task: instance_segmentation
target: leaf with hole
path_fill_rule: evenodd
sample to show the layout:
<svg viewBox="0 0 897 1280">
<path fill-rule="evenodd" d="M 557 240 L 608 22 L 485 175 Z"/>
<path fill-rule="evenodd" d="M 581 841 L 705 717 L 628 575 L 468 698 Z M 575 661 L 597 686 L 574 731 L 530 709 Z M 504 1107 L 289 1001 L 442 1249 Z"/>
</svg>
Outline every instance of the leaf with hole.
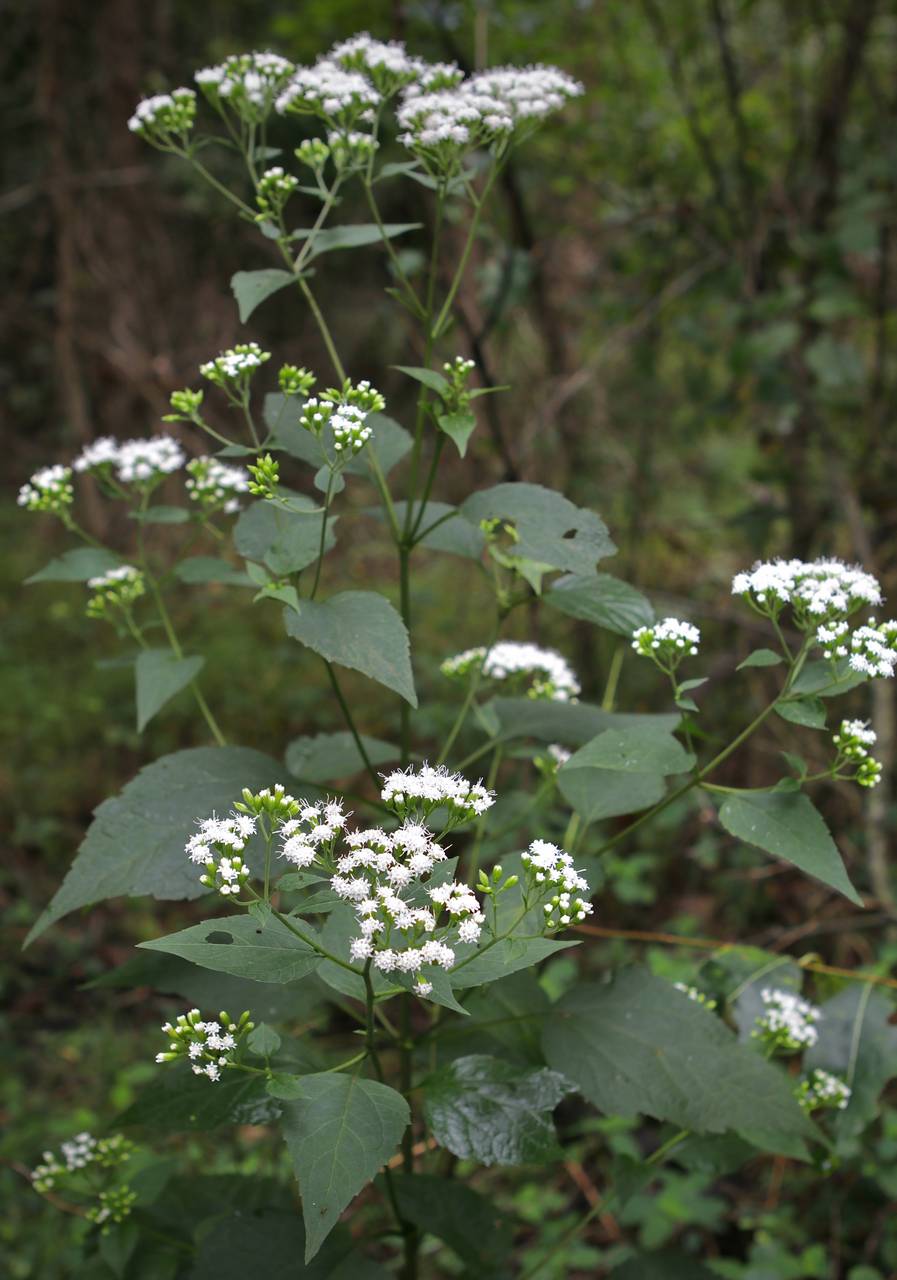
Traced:
<svg viewBox="0 0 897 1280">
<path fill-rule="evenodd" d="M 271 914 L 263 926 L 247 913 L 209 920 L 155 940 L 140 944 L 141 948 L 177 956 L 214 971 L 261 982 L 282 983 L 292 982 L 314 971 L 321 961 L 320 954 Z M 303 921 L 300 928 L 308 936 L 313 936 L 312 927 Z"/>
<path fill-rule="evenodd" d="M 538 485 L 525 483 L 504 483 L 471 495 L 459 508 L 465 517 L 478 526 L 483 519 L 498 518 L 513 525 L 517 536 L 512 555 L 575 574 L 592 574 L 596 561 L 616 553 L 616 548 L 602 520 L 594 512 L 577 507 L 561 494 Z"/>
</svg>

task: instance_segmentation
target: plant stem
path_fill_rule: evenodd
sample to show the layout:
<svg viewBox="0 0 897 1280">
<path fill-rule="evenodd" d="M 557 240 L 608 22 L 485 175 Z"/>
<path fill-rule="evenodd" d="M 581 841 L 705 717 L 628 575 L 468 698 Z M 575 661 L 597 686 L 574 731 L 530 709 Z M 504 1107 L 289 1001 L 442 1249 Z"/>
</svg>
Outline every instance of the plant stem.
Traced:
<svg viewBox="0 0 897 1280">
<path fill-rule="evenodd" d="M 314 599 L 318 588 L 325 550 L 328 517 L 331 503 L 334 477 L 334 472 L 331 468 L 329 473 L 321 524 L 321 534 L 314 578 L 309 599 Z"/>
<path fill-rule="evenodd" d="M 324 958 L 329 960 L 357 976 L 362 976 L 361 971 L 356 968 L 341 958 L 330 952 L 320 945 L 315 938 L 309 936 L 295 926 L 287 916 L 275 909 L 271 908 L 273 915 L 292 933 Z"/>
<path fill-rule="evenodd" d="M 375 787 L 379 790 L 381 785 L 381 781 L 371 762 L 364 744 L 355 724 L 354 719 L 339 685 L 331 663 L 325 659 L 325 664 L 332 688 L 366 769 Z"/>
<path fill-rule="evenodd" d="M 476 827 L 473 845 L 470 856 L 470 867 L 468 877 L 468 882 L 471 886 L 475 884 L 479 863 L 479 857 L 487 822 L 487 811 L 480 815 Z M 485 783 L 487 790 L 491 790 L 494 786 L 503 755 L 504 744 L 500 741 L 495 744 L 492 760 Z"/>
<path fill-rule="evenodd" d="M 495 644 L 501 624 L 501 613 L 496 618 L 491 635 L 485 650 L 482 660 L 473 671 L 462 705 L 437 760 L 437 764 L 443 764 L 447 758 L 456 738 L 463 726 L 480 684 L 484 668 L 490 653 Z"/>
<path fill-rule="evenodd" d="M 410 550 L 404 541 L 398 545 L 400 589 L 400 609 L 401 615 L 410 641 L 411 625 L 411 604 L 409 566 Z M 404 768 L 410 760 L 410 705 L 402 698 L 400 709 L 400 741 L 401 763 Z M 408 509 L 410 509 L 411 498 L 409 498 Z"/>
<path fill-rule="evenodd" d="M 307 302 L 315 320 L 338 379 L 342 384 L 346 379 L 346 372 L 338 353 L 332 335 L 315 297 L 305 279 L 297 275 L 296 280 Z"/>
</svg>

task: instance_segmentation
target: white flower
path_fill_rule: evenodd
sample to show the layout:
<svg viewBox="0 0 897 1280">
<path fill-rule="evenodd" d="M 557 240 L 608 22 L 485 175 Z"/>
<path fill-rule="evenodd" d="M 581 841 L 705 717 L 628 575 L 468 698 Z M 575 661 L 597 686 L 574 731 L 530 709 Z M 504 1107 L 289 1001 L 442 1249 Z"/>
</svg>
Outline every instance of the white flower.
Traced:
<svg viewBox="0 0 897 1280">
<path fill-rule="evenodd" d="M 790 1050 L 797 1050 L 813 1046 L 818 1041 L 818 1032 L 815 1025 L 820 1015 L 820 1010 L 790 990 L 765 988 L 760 992 L 765 1011 L 757 1017 L 757 1025 L 752 1034 L 779 1048 Z"/>
<path fill-rule="evenodd" d="M 270 359 L 270 353 L 265 351 L 254 341 L 237 345 L 220 353 L 217 357 L 200 365 L 199 372 L 214 384 L 225 389 L 233 382 L 245 386 L 254 372 Z"/>
<path fill-rule="evenodd" d="M 591 903 L 580 895 L 589 891 L 589 885 L 582 873 L 577 871 L 570 855 L 551 842 L 536 839 L 521 856 L 527 884 L 527 896 L 531 906 L 542 904 L 546 930 L 581 922 L 594 910 Z"/>
<path fill-rule="evenodd" d="M 358 453 L 372 436 L 372 428 L 364 424 L 368 414 L 353 404 L 344 404 L 339 406 L 329 419 L 334 437 L 334 448 L 338 453 L 344 450 L 351 453 Z"/>
<path fill-rule="evenodd" d="M 852 1095 L 852 1090 L 845 1081 L 838 1076 L 821 1068 L 815 1068 L 799 1085 L 797 1096 L 801 1106 L 808 1112 L 820 1108 L 846 1109 Z"/>
<path fill-rule="evenodd" d="M 299 67 L 277 98 L 275 105 L 279 113 L 295 112 L 316 115 L 335 125 L 350 128 L 358 122 L 372 120 L 374 109 L 380 104 L 381 96 L 365 76 L 356 71 L 346 71 L 335 62 L 324 59 L 312 67 Z"/>
<path fill-rule="evenodd" d="M 223 1010 L 217 1020 L 203 1021 L 199 1009 L 193 1009 L 177 1018 L 174 1024 L 167 1022 L 161 1027 L 169 1042 L 169 1049 L 156 1055 L 156 1062 L 162 1064 L 184 1059 L 190 1062 L 193 1073 L 215 1081 L 221 1079 L 221 1069 L 233 1062 L 238 1043 L 254 1026 L 247 1011 L 236 1020 Z"/>
<path fill-rule="evenodd" d="M 524 642 L 503 641 L 495 644 L 488 651 L 483 647 L 472 648 L 444 661 L 441 666 L 443 674 L 451 676 L 465 676 L 478 666 L 482 667 L 483 675 L 498 682 L 508 682 L 514 687 L 529 679 L 528 697 L 566 702 L 575 701 L 580 692 L 580 686 L 570 666 L 558 652 Z"/>
<path fill-rule="evenodd" d="M 547 749 L 549 755 L 559 768 L 563 765 L 570 759 L 572 753 L 569 749 L 560 744 L 550 744 Z"/>
<path fill-rule="evenodd" d="M 882 600 L 881 589 L 876 579 L 858 566 L 849 566 L 836 559 L 820 559 L 810 562 L 794 559 L 787 561 L 757 562 L 750 571 L 735 575 L 732 586 L 733 594 L 744 595 L 757 611 L 776 617 L 785 605 L 792 605 L 797 625 L 804 626 L 850 615 L 863 606 L 880 604 Z"/>
<path fill-rule="evenodd" d="M 203 456 L 190 461 L 186 468 L 189 474 L 186 485 L 190 498 L 205 507 L 220 507 L 228 515 L 240 510 L 240 502 L 234 495 L 248 492 L 250 474 L 242 467 L 227 465 L 212 457 Z"/>
<path fill-rule="evenodd" d="M 79 473 L 113 465 L 117 463 L 119 454 L 119 443 L 114 437 L 108 436 L 99 438 L 84 446 L 80 454 L 74 460 L 72 464 L 74 471 Z"/>
<path fill-rule="evenodd" d="M 480 781 L 472 784 L 459 774 L 452 774 L 443 766 L 433 767 L 425 764 L 416 769 L 412 767 L 385 775 L 381 798 L 402 817 L 411 815 L 424 819 L 437 808 L 444 807 L 450 811 L 450 824 L 471 819 L 486 812 L 495 803 L 495 793 L 487 790 Z M 404 839 L 414 838 L 406 824 Z M 429 832 L 425 843 L 429 844 Z"/>
<path fill-rule="evenodd" d="M 509 107 L 515 123 L 541 119 L 566 105 L 569 100 L 584 94 L 584 86 L 556 67 L 537 65 L 522 67 L 509 66 L 489 69 L 479 72 L 464 84 L 465 91 L 472 93 L 484 92 L 501 101 Z"/>
<path fill-rule="evenodd" d="M 117 477 L 122 483 L 128 483 L 152 481 L 183 468 L 186 456 L 182 448 L 172 437 L 160 435 L 143 439 L 127 440 L 120 444 L 115 462 Z"/>
<path fill-rule="evenodd" d="M 192 90 L 182 87 L 167 93 L 154 95 L 141 101 L 128 121 L 129 130 L 140 134 L 149 140 L 164 146 L 171 142 L 173 133 L 184 136 L 194 125 L 196 108 L 196 95 Z"/>
<path fill-rule="evenodd" d="M 73 502 L 72 472 L 71 468 L 57 464 L 38 470 L 19 490 L 17 501 L 18 505 L 33 511 L 58 512 Z"/>
<path fill-rule="evenodd" d="M 876 624 L 875 619 L 871 618 L 869 624 L 855 629 L 850 638 L 849 667 L 859 673 L 873 677 L 892 678 L 897 664 L 897 622 L 892 621 Z"/>
<path fill-rule="evenodd" d="M 249 123 L 262 122 L 272 108 L 275 99 L 295 69 L 293 63 L 273 52 L 253 52 L 229 57 L 223 63 L 198 70 L 193 78 L 213 105 L 229 108 Z"/>
<path fill-rule="evenodd" d="M 384 42 L 373 38 L 365 31 L 333 46 L 326 56 L 326 62 L 340 65 L 344 70 L 363 72 L 381 94 L 388 95 L 417 77 L 422 66 L 419 60 L 409 55 L 404 44 L 398 41 Z"/>
<path fill-rule="evenodd" d="M 632 647 L 638 654 L 651 658 L 664 669 L 669 669 L 675 666 L 687 655 L 693 656 L 697 654 L 701 636 L 698 628 L 688 622 L 672 617 L 668 617 L 650 626 L 641 626 L 633 631 Z"/>
</svg>

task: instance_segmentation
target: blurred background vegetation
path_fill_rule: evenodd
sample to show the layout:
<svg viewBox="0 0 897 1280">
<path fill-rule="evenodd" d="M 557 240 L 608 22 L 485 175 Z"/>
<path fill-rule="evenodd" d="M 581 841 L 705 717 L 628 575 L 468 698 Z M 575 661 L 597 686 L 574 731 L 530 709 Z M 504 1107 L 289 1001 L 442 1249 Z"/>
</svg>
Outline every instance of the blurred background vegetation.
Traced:
<svg viewBox="0 0 897 1280">
<path fill-rule="evenodd" d="M 148 992 L 84 991 L 84 983 L 130 955 L 134 941 L 186 921 L 189 907 L 115 902 L 65 921 L 21 959 L 20 940 L 64 873 L 96 805 L 158 754 L 204 740 L 181 701 L 140 742 L 134 728 L 130 671 L 114 666 L 115 643 L 83 618 L 82 588 L 19 584 L 66 544 L 52 522 L 17 511 L 13 494 L 31 472 L 100 434 L 141 435 L 156 431 L 172 390 L 196 383 L 199 361 L 249 335 L 286 360 L 328 369 L 310 318 L 282 293 L 240 329 L 228 282 L 233 271 L 268 265 L 264 245 L 207 189 L 127 131 L 125 121 L 141 95 L 190 81 L 194 69 L 236 51 L 270 47 L 302 63 L 358 29 L 407 40 L 416 53 L 465 65 L 550 61 L 582 79 L 588 92 L 519 154 L 498 191 L 457 311 L 456 350 L 475 359 L 481 383 L 512 383 L 511 392 L 486 398 L 467 463 L 452 462 L 437 496 L 450 501 L 498 479 L 538 480 L 601 512 L 621 549 L 611 571 L 644 589 L 660 608 L 693 617 L 712 637 L 720 674 L 752 646 L 732 622 L 730 574 L 759 556 L 837 554 L 877 572 L 890 599 L 897 595 L 897 345 L 897 6 L 893 0 L 364 0 L 219 0 L 205 6 L 174 0 L 6 0 L 0 53 L 4 178 L 0 201 L 0 420 L 5 444 L 3 594 L 0 794 L 7 811 L 0 903 L 4 937 L 0 1192 L 13 1209 L 0 1229 L 0 1270 L 14 1278 L 67 1276 L 67 1227 L 25 1187 L 21 1171 L 58 1138 L 109 1119 L 145 1078 L 160 1005 Z M 894 690 L 881 680 L 852 709 L 873 719 L 886 775 L 874 794 L 822 797 L 849 864 L 869 891 L 864 915 L 725 841 L 708 812 L 690 808 L 609 869 L 599 916 L 614 925 L 736 937 L 849 966 L 893 961 Z M 748 1206 L 710 1192 L 711 1177 L 679 1174 L 630 1222 L 596 1222 L 597 1240 L 740 1231 L 748 1279 L 897 1275 L 897 1246 L 884 1227 L 896 1189 L 881 1171 L 844 1271 L 825 1220 L 797 1219 L 772 1188 Z M 275 608 L 234 611 L 225 592 L 180 606 L 198 651 L 208 654 L 207 694 L 235 740 L 277 751 L 295 734 L 339 727 L 324 689 L 293 665 Z M 390 283 L 385 256 L 365 251 L 327 257 L 318 286 L 352 375 L 373 377 L 398 420 L 407 420 L 412 392 L 386 365 L 421 363 L 403 319 L 382 290 Z M 445 653 L 479 639 L 476 600 L 453 562 L 423 561 L 416 631 L 425 675 Z M 533 638 L 564 641 L 590 697 L 601 697 L 615 645 L 569 623 L 560 634 L 533 616 Z M 521 1185 L 513 1209 L 545 1241 L 577 1188 Z M 783 722 L 734 766 L 740 786 L 769 779 L 771 752 L 805 746 L 807 733 Z M 352 581 L 388 578 L 387 550 L 374 538 L 342 546 L 341 574 Z M 661 684 L 626 665 L 617 699 L 622 708 L 658 707 Z M 425 192 L 396 185 L 386 197 L 388 221 L 426 221 Z M 720 731 L 743 722 L 745 708 L 725 693 L 713 704 Z M 581 1244 L 563 1274 L 598 1274 L 603 1254 Z M 893 1164 L 897 1125 L 890 1112 L 881 1132 L 881 1170 Z M 252 1147 L 215 1144 L 223 1169 L 253 1160 Z M 84 521 L 111 540 L 121 533 L 96 501 Z M 389 707 L 373 701 L 366 728 L 376 734 Z M 248 679 L 247 652 L 265 653 L 263 669 Z M 766 678 L 759 670 L 738 686 L 761 694 Z M 340 221 L 364 220 L 348 196 Z"/>
</svg>

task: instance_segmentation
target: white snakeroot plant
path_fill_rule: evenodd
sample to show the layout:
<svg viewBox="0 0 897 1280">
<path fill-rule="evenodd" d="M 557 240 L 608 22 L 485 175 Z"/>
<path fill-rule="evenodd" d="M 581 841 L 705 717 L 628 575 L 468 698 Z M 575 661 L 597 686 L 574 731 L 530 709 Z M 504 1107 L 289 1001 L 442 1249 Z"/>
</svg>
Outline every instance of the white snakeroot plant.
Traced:
<svg viewBox="0 0 897 1280">
<path fill-rule="evenodd" d="M 677 935 L 620 928 L 620 903 L 650 900 L 630 871 L 688 859 L 696 883 L 707 863 L 691 856 L 696 812 L 722 871 L 737 842 L 775 859 L 790 887 L 809 873 L 822 891 L 861 901 L 811 794 L 844 779 L 871 786 L 881 773 L 863 714 L 866 681 L 897 672 L 897 625 L 866 616 L 884 603 L 876 578 L 835 558 L 763 560 L 732 583 L 765 641 L 724 681 L 728 640 L 699 706 L 684 694 L 704 685 L 705 644 L 694 622 L 656 616 L 642 595 L 596 568 L 615 548 L 599 515 L 538 484 L 507 481 L 458 495 L 458 459 L 444 486 L 445 451 L 476 453 L 475 476 L 489 470 L 489 448 L 478 423 L 478 398 L 494 393 L 475 343 L 465 350 L 458 300 L 472 263 L 495 242 L 483 223 L 510 159 L 555 112 L 577 110 L 583 86 L 564 70 L 539 65 L 462 71 L 360 32 L 301 67 L 276 52 L 239 53 L 196 72 L 195 85 L 141 102 L 128 125 L 152 146 L 187 164 L 270 256 L 252 271 L 226 265 L 243 323 L 288 285 L 316 327 L 330 366 L 320 382 L 308 350 L 275 355 L 240 330 L 197 371 L 206 385 L 173 391 L 166 433 L 122 442 L 102 436 L 22 485 L 20 506 L 52 516 L 79 542 L 34 579 L 81 584 L 91 615 L 112 623 L 134 675 L 138 727 L 193 705 L 201 718 L 197 745 L 146 766 L 98 817 L 39 931 L 67 911 L 128 892 L 190 898 L 205 890 L 205 918 L 146 945 L 166 958 L 165 993 L 194 987 L 200 965 L 205 990 L 253 983 L 278 1026 L 194 1010 L 166 1023 L 159 1078 L 135 1104 L 137 1123 L 176 1129 L 202 1123 L 282 1125 L 300 1189 L 309 1262 L 360 1189 L 373 1182 L 342 1267 L 359 1275 L 371 1263 L 419 1280 L 425 1203 L 477 1205 L 449 1179 L 475 1162 L 556 1160 L 550 1110 L 568 1090 L 610 1115 L 643 1116 L 630 1140 L 653 1163 L 728 1123 L 753 1161 L 768 1133 L 794 1148 L 830 1151 L 825 1110 L 850 1112 L 854 1073 L 867 1070 L 865 1034 L 852 1053 L 826 1011 L 795 991 L 766 987 L 756 1034 L 735 1034 L 756 1012 L 755 980 L 788 960 L 728 943 L 701 965 L 675 959 L 676 984 L 634 964 L 606 973 L 643 941 L 675 946 Z M 244 709 L 283 693 L 298 734 L 284 755 L 261 716 L 249 750 L 230 741 L 201 685 L 203 661 L 178 630 L 212 601 L 222 625 L 238 627 L 242 607 L 275 610 L 285 638 L 227 675 Z M 328 321 L 331 250 L 375 245 L 397 319 L 389 341 L 404 362 L 388 370 L 366 367 L 371 344 L 356 342 L 350 370 Z M 425 555 L 464 557 L 471 632 L 425 645 L 418 571 Z M 788 750 L 787 776 L 738 787 L 739 748 L 778 717 L 806 743 L 807 760 Z M 61 1158 L 47 1154 L 34 1178 L 38 1191 L 93 1172 L 104 1140 L 81 1135 Z M 104 1184 L 89 1211 L 100 1230 L 116 1230 L 133 1203 L 130 1188 Z M 109 547 L 75 519 L 89 490 L 116 507 Z M 387 223 L 379 199 L 407 181 L 413 222 Z M 852 975 L 802 956 L 799 964 L 850 999 Z M 608 1130 L 575 1118 L 576 1143 L 600 1161 Z M 673 690 L 656 704 L 636 651 L 668 674 Z M 798 1085 L 775 1058 L 807 1051 L 821 1055 Z M 848 872 L 873 899 L 880 895 L 854 847 Z M 340 578 L 335 545 L 371 550 Z M 532 1277 L 545 1268 L 507 1255 L 495 1270 Z M 868 989 L 859 996 L 885 1028 L 887 998 Z M 765 689 L 769 695 L 727 741 L 724 729 Z M 821 734 L 837 697 L 853 699 L 834 733 Z M 335 223 L 355 195 L 371 221 Z M 152 1205 L 139 1252 L 152 1250 Z M 367 680 L 381 686 L 375 710 L 365 694 Z M 601 925 L 592 922 L 594 892 L 602 893 Z M 684 660 L 697 676 L 678 683 Z"/>
</svg>

